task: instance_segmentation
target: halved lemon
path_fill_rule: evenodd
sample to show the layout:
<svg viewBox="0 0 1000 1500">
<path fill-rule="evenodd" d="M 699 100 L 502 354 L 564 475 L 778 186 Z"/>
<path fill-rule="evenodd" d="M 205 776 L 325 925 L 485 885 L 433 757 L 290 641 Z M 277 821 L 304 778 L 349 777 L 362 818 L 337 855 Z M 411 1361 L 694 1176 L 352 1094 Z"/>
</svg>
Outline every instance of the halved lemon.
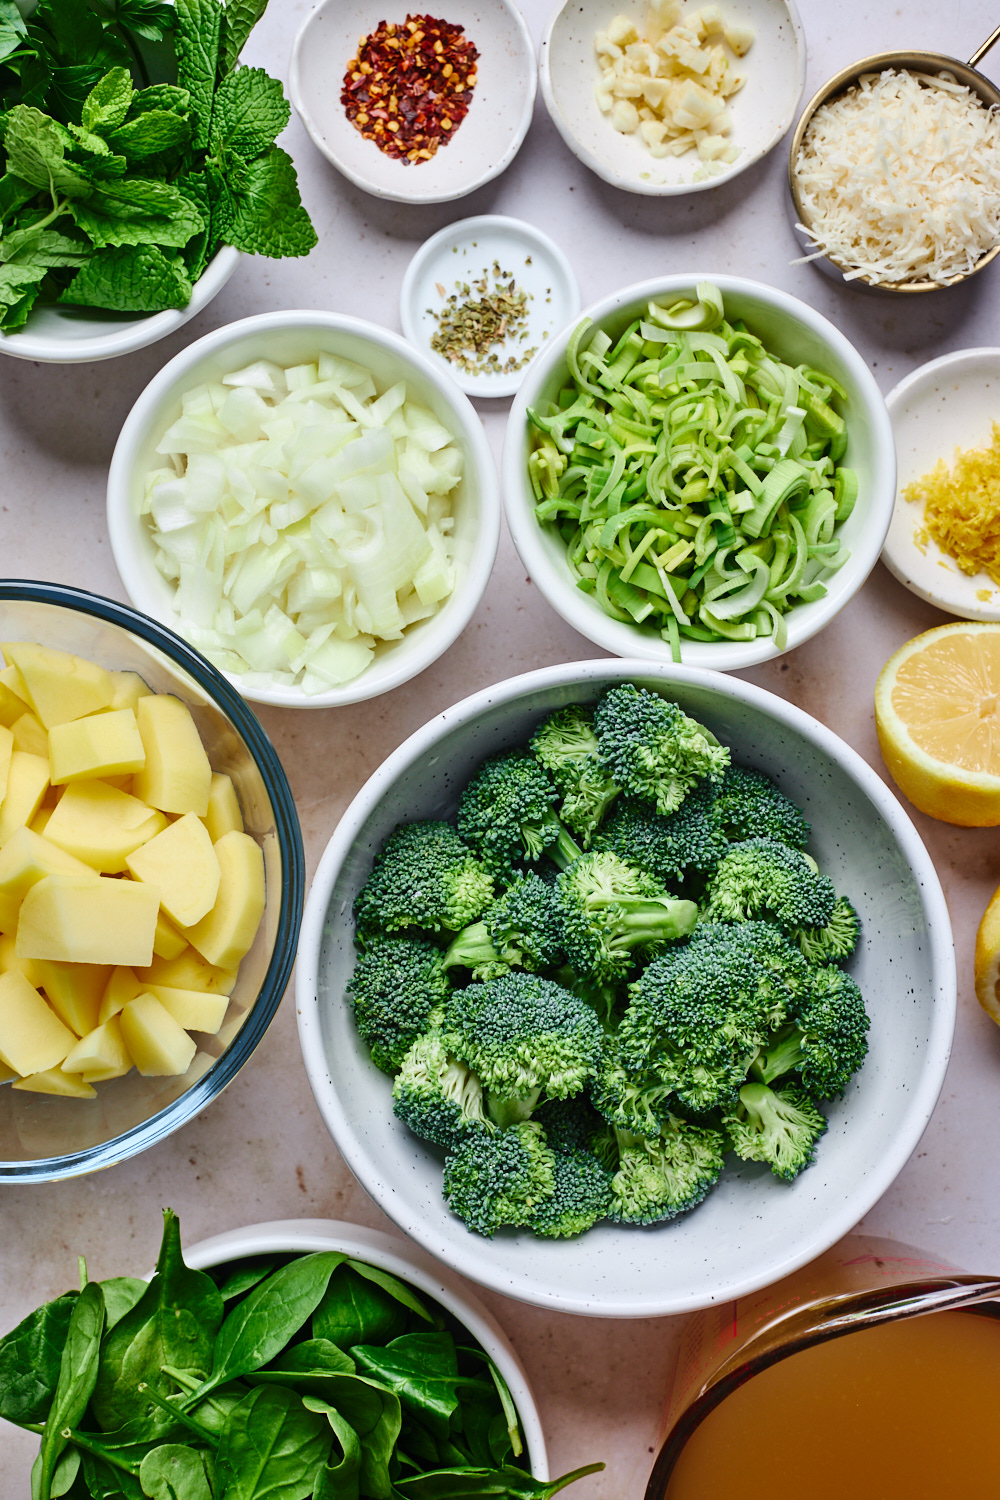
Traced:
<svg viewBox="0 0 1000 1500">
<path fill-rule="evenodd" d="M 902 791 L 919 810 L 933 817 L 962 826 L 1000 826 L 1000 623 L 960 622 L 937 627 L 909 641 L 884 666 L 875 689 L 875 717 L 880 746 L 886 766 Z"/>
<path fill-rule="evenodd" d="M 1000 888 L 997 889 L 985 911 L 977 933 L 974 963 L 975 991 L 980 1004 L 996 1023 L 1000 1024 Z"/>
</svg>

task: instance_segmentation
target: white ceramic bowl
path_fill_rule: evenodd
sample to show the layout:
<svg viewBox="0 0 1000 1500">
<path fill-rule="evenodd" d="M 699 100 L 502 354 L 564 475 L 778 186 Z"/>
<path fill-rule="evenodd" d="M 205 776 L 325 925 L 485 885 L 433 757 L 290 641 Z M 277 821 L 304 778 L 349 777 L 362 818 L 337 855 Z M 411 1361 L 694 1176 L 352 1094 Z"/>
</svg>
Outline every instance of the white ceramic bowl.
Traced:
<svg viewBox="0 0 1000 1500">
<path fill-rule="evenodd" d="M 452 138 L 428 160 L 414 166 L 391 158 L 363 136 L 348 119 L 340 99 L 347 64 L 357 53 L 359 38 L 370 34 L 387 15 L 383 0 L 323 0 L 302 25 L 293 48 L 289 78 L 290 97 L 316 147 L 341 173 L 357 186 L 379 198 L 412 203 L 444 202 L 462 197 L 501 174 L 517 154 L 530 123 L 536 88 L 536 66 L 533 46 L 523 16 L 514 0 L 450 0 L 444 19 L 463 28 L 478 50 L 477 78 L 468 112 Z M 405 8 L 387 19 L 403 19 Z"/>
<path fill-rule="evenodd" d="M 398 1277 L 440 1304 L 463 1323 L 496 1364 L 508 1386 L 516 1406 L 532 1475 L 541 1480 L 549 1478 L 546 1447 L 535 1399 L 519 1357 L 503 1330 L 472 1290 L 451 1271 L 408 1242 L 379 1231 L 341 1221 L 304 1219 L 268 1222 L 225 1232 L 184 1249 L 185 1262 L 194 1269 L 206 1269 L 248 1257 L 287 1252 L 306 1254 L 321 1251 L 343 1252 Z"/>
<path fill-rule="evenodd" d="M 447 1265 L 499 1292 L 554 1310 L 616 1318 L 673 1314 L 744 1295 L 804 1265 L 849 1231 L 887 1189 L 917 1144 L 936 1103 L 948 1061 L 955 1016 L 955 971 L 948 913 L 931 860 L 900 804 L 866 763 L 824 726 L 780 698 L 721 674 L 633 661 L 599 661 L 546 668 L 481 691 L 438 716 L 399 747 L 372 776 L 344 814 L 318 868 L 307 902 L 297 962 L 297 1004 L 303 1057 L 318 1106 L 337 1145 L 364 1187 L 397 1224 Z M 406 1130 L 391 1114 L 391 1081 L 373 1065 L 357 1035 L 345 991 L 354 963 L 352 902 L 386 836 L 399 821 L 453 816 L 459 792 L 484 756 L 524 742 L 546 713 L 574 701 L 593 702 L 606 687 L 626 679 L 665 693 L 734 747 L 738 761 L 767 770 L 812 820 L 812 854 L 862 914 L 862 940 L 851 966 L 872 1015 L 869 1056 L 844 1099 L 828 1105 L 829 1126 L 813 1165 L 791 1184 L 780 1183 L 763 1165 L 729 1165 L 718 1187 L 697 1210 L 671 1223 L 642 1230 L 604 1222 L 576 1240 L 550 1241 L 507 1231 L 489 1240 L 472 1233 L 448 1209 L 441 1192 L 441 1154 Z"/>
<path fill-rule="evenodd" d="M 729 140 L 740 149 L 736 160 L 702 181 L 694 177 L 703 164 L 694 149 L 679 157 L 653 158 L 637 134 L 625 136 L 616 131 L 596 103 L 593 87 L 601 75 L 593 40 L 618 12 L 627 14 L 640 24 L 646 6 L 618 4 L 613 0 L 566 0 L 555 12 L 543 38 L 539 57 L 542 94 L 552 120 L 568 146 L 584 164 L 614 187 L 649 196 L 667 196 L 714 188 L 736 176 L 767 154 L 789 129 L 804 88 L 806 60 L 805 36 L 793 0 L 725 0 L 719 7 L 726 21 L 752 26 L 756 40 L 738 66 L 747 78 L 744 87 L 726 103 L 734 121 Z M 689 0 L 688 10 L 699 9 L 694 0 Z"/>
<path fill-rule="evenodd" d="M 808 305 L 766 284 L 710 272 L 662 277 L 625 288 L 584 310 L 583 315 L 615 337 L 654 299 L 695 297 L 696 282 L 706 279 L 721 288 L 727 319 L 741 318 L 778 355 L 793 365 L 805 363 L 831 374 L 849 394 L 842 413 L 848 425 L 848 445 L 843 462 L 858 473 L 859 495 L 853 513 L 836 531 L 850 553 L 850 560 L 826 580 L 827 595 L 816 602 L 796 605 L 787 615 L 787 651 L 803 643 L 825 626 L 860 589 L 879 556 L 892 513 L 895 490 L 895 466 L 891 427 L 882 394 L 866 363 L 842 333 Z M 530 442 L 527 408 L 554 398 L 568 378 L 565 353 L 573 327 L 568 327 L 535 357 L 513 402 L 505 438 L 501 472 L 505 515 L 515 546 L 533 582 L 563 619 L 593 643 L 617 655 L 669 662 L 670 650 L 657 631 L 608 617 L 594 597 L 577 589 L 562 540 L 553 526 L 543 527 L 536 519 L 527 468 Z M 683 661 L 688 665 L 724 670 L 743 668 L 779 656 L 771 636 L 748 641 L 682 642 Z"/>
<path fill-rule="evenodd" d="M 914 534 L 922 524 L 923 506 L 903 499 L 904 489 L 933 470 L 940 459 L 950 468 L 957 449 L 989 448 L 993 423 L 1000 418 L 1000 348 L 981 348 L 953 352 L 919 367 L 895 387 L 886 400 L 897 448 L 898 492 L 882 555 L 882 560 L 898 580 L 924 601 L 963 619 L 992 622 L 1000 621 L 1000 587 L 986 572 L 968 575 L 930 538 L 918 547 Z"/>
<path fill-rule="evenodd" d="M 208 264 L 203 274 L 194 284 L 191 300 L 185 308 L 150 314 L 119 314 L 90 309 L 56 306 L 39 307 L 31 313 L 23 330 L 0 334 L 0 352 L 26 360 L 56 363 L 76 363 L 104 360 L 138 350 L 176 331 L 202 310 L 218 293 L 234 273 L 242 253 L 230 246 L 223 246 Z"/>
<path fill-rule="evenodd" d="M 362 701 L 393 689 L 425 669 L 455 641 L 475 611 L 489 579 L 499 539 L 500 507 L 495 464 L 478 415 L 450 378 L 398 335 L 352 317 L 310 310 L 260 314 L 213 331 L 183 350 L 164 366 L 138 398 L 122 428 L 109 470 L 107 514 L 113 556 L 127 593 L 135 606 L 185 636 L 185 621 L 173 610 L 174 589 L 155 568 L 155 550 L 146 523 L 139 515 L 146 471 L 155 464 L 155 444 L 179 414 L 183 391 L 261 358 L 287 365 L 315 359 L 320 352 L 331 352 L 366 365 L 382 390 L 404 378 L 409 394 L 430 408 L 439 421 L 451 431 L 463 457 L 463 476 L 453 495 L 457 579 L 454 590 L 435 615 L 408 628 L 401 640 L 380 643 L 371 664 L 353 681 L 313 696 L 296 687 L 247 685 L 241 676 L 228 678 L 251 701 L 287 707 L 321 708 Z"/>
</svg>

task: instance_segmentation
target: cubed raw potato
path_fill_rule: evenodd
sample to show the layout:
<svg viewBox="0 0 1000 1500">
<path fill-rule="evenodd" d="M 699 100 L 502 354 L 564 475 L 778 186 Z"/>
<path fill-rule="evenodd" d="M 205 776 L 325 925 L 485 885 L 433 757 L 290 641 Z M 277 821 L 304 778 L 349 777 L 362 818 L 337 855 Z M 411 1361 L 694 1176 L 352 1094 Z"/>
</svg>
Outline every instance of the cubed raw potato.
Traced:
<svg viewBox="0 0 1000 1500">
<path fill-rule="evenodd" d="M 30 827 L 17 828 L 0 849 L 0 930 L 7 932 L 15 928 L 21 903 L 28 890 L 44 876 L 54 874 L 72 874 L 94 878 L 94 873 L 89 867 Z"/>
<path fill-rule="evenodd" d="M 48 733 L 36 715 L 29 710 L 21 715 L 11 727 L 12 741 L 12 749 L 28 752 L 37 756 L 47 757 L 49 750 Z"/>
<path fill-rule="evenodd" d="M 17 828 L 31 823 L 38 811 L 49 784 L 49 766 L 48 759 L 14 749 L 11 756 L 6 792 L 0 805 L 0 849 Z"/>
<path fill-rule="evenodd" d="M 190 943 L 210 964 L 227 969 L 236 968 L 253 942 L 265 906 L 265 885 L 263 852 L 249 835 L 235 830 L 223 836 L 214 847 L 220 868 L 219 892 L 212 910 L 198 923 L 186 930 Z"/>
<path fill-rule="evenodd" d="M 111 676 L 114 689 L 110 707 L 113 711 L 128 708 L 135 712 L 139 697 L 150 696 L 151 691 L 139 674 L 131 671 L 111 671 Z"/>
<path fill-rule="evenodd" d="M 0 724 L 0 802 L 6 793 L 12 754 L 14 748 L 14 740 L 12 730 Z"/>
<path fill-rule="evenodd" d="M 11 969 L 0 975 L 0 1060 L 24 1077 L 58 1066 L 76 1043 L 76 1036 L 55 1014 L 42 996 L 19 971 Z"/>
<path fill-rule="evenodd" d="M 244 825 L 237 795 L 230 777 L 221 773 L 212 772 L 208 809 L 203 820 L 213 843 L 217 842 L 225 833 L 235 830 L 243 831 Z"/>
<path fill-rule="evenodd" d="M 216 1034 L 222 1025 L 230 1002 L 228 996 L 208 994 L 201 991 L 154 985 L 148 985 L 148 992 L 154 995 L 185 1030 Z"/>
<path fill-rule="evenodd" d="M 150 964 L 158 903 L 157 891 L 137 882 L 101 877 L 95 880 L 72 876 L 56 875 L 43 878 L 30 889 L 21 906 L 15 950 L 18 957 L 96 964 L 138 966 Z"/>
<path fill-rule="evenodd" d="M 35 959 L 38 982 L 52 1008 L 62 1021 L 80 1038 L 98 1027 L 101 1000 L 113 971 L 108 965 L 60 962 L 51 960 Z"/>
<path fill-rule="evenodd" d="M 92 1086 L 74 1073 L 68 1073 L 57 1067 L 22 1078 L 12 1084 L 13 1088 L 24 1091 L 74 1098 L 96 1098 L 96 1092 Z"/>
<path fill-rule="evenodd" d="M 98 1024 L 102 1025 L 121 1011 L 126 1003 L 142 993 L 144 986 L 138 979 L 133 969 L 127 966 L 117 966 L 113 970 L 101 999 L 98 1015 Z"/>
<path fill-rule="evenodd" d="M 48 751 L 51 769 L 50 779 L 54 785 L 83 780 L 131 775 L 145 766 L 145 753 L 134 713 L 130 708 L 87 716 L 68 723 L 54 726 L 48 735 Z"/>
<path fill-rule="evenodd" d="M 148 804 L 165 812 L 179 814 L 191 812 L 203 818 L 208 809 L 212 771 L 195 723 L 186 705 L 173 695 L 159 694 L 140 698 L 136 708 L 136 717 L 146 756 L 145 768 L 136 774 L 133 786 L 134 794 Z"/>
<path fill-rule="evenodd" d="M 132 1062 L 123 1039 L 119 1016 L 114 1015 L 83 1037 L 62 1062 L 62 1070 L 67 1073 L 92 1074 L 96 1072 L 104 1076 L 121 1076 L 131 1068 Z"/>
<path fill-rule="evenodd" d="M 45 831 L 49 820 L 55 807 L 46 807 L 43 805 L 32 820 L 29 826 L 34 833 L 44 836 Z"/>
<path fill-rule="evenodd" d="M 154 956 L 166 959 L 178 958 L 188 946 L 186 937 L 178 931 L 164 914 L 162 908 L 158 914 L 154 942 Z"/>
<path fill-rule="evenodd" d="M 16 666 L 11 663 L 0 672 L 0 686 L 6 689 L 8 693 L 17 698 L 22 706 L 14 717 L 18 717 L 26 708 L 30 708 L 27 691 L 20 673 Z"/>
<path fill-rule="evenodd" d="M 14 1069 L 0 1061 L 0 1084 L 5 1083 L 17 1078 L 19 1076 Z"/>
<path fill-rule="evenodd" d="M 40 983 L 37 965 L 34 960 L 17 958 L 15 951 L 16 930 L 0 933 L 0 974 L 13 969 L 21 973 L 33 987 L 40 988 Z"/>
<path fill-rule="evenodd" d="M 114 684 L 110 673 L 98 665 L 71 654 L 30 642 L 0 644 L 6 660 L 16 666 L 21 676 L 29 703 L 46 729 L 97 711 L 110 705 L 114 692 Z"/>
<path fill-rule="evenodd" d="M 114 874 L 125 870 L 127 856 L 167 826 L 167 818 L 132 795 L 96 780 L 75 782 L 68 786 L 46 826 L 45 837 L 95 870 L 105 874 Z M 0 803 L 0 824 L 3 816 L 3 807 Z"/>
<path fill-rule="evenodd" d="M 169 960 L 156 957 L 149 966 L 142 969 L 137 976 L 144 987 L 154 984 L 186 989 L 202 990 L 206 993 L 231 995 L 237 979 L 237 969 L 222 969 L 208 963 L 188 945 L 185 952 L 175 959 Z"/>
<path fill-rule="evenodd" d="M 28 708 L 26 701 L 11 690 L 3 680 L 4 673 L 0 673 L 0 725 L 11 727 L 16 720 L 23 715 Z"/>
<path fill-rule="evenodd" d="M 122 1037 L 126 1048 L 139 1072 L 144 1076 L 172 1076 L 184 1073 L 195 1056 L 196 1045 L 179 1024 L 152 994 L 142 993 L 125 1006 L 120 1017 Z"/>
<path fill-rule="evenodd" d="M 219 893 L 220 875 L 219 860 L 204 822 L 192 812 L 184 815 L 126 858 L 127 867 L 135 879 L 157 888 L 161 907 L 169 918 L 184 929 L 200 921 L 212 908 Z"/>
</svg>

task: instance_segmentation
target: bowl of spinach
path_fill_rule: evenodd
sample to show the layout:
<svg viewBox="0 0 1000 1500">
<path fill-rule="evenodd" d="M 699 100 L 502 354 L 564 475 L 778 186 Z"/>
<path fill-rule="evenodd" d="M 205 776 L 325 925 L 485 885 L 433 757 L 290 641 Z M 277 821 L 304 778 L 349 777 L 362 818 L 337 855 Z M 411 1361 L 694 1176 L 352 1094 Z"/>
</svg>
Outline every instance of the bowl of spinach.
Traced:
<svg viewBox="0 0 1000 1500">
<path fill-rule="evenodd" d="M 0 1417 L 40 1434 L 41 1446 L 32 1477 L 32 1495 L 173 1497 L 177 1500 L 295 1495 L 300 1500 L 475 1500 L 476 1496 L 544 1500 L 601 1464 L 549 1480 L 541 1426 L 528 1382 L 511 1344 L 491 1316 L 453 1275 L 416 1248 L 379 1232 L 344 1223 L 306 1220 L 264 1224 L 222 1234 L 182 1254 L 178 1218 L 167 1209 L 157 1267 L 151 1278 L 89 1281 L 81 1261 L 81 1287 L 40 1307 L 0 1341 Z"/>
<path fill-rule="evenodd" d="M 145 346 L 182 325 L 220 291 L 244 252 L 277 257 L 308 254 L 317 239 L 299 196 L 295 165 L 275 142 L 291 115 L 280 83 L 261 69 L 238 65 L 239 55 L 267 0 L 42 0 L 26 19 L 12 0 L 0 2 L 0 351 L 36 361 L 75 362 L 107 358 Z"/>
</svg>

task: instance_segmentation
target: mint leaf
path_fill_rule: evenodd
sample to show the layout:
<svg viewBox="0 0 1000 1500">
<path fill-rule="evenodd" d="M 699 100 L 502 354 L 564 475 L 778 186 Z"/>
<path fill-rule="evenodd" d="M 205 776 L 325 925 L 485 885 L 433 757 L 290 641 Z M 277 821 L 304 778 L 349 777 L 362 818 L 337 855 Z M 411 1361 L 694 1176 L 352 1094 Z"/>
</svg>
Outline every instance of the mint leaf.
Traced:
<svg viewBox="0 0 1000 1500">
<path fill-rule="evenodd" d="M 24 266 L 38 266 L 44 268 L 82 266 L 92 253 L 92 246 L 81 238 L 73 238 L 55 229 L 28 226 L 5 235 L 0 241 L 0 261 L 7 265 Z"/>
<path fill-rule="evenodd" d="M 130 159 L 141 159 L 185 144 L 191 139 L 191 124 L 180 115 L 164 110 L 152 110 L 135 119 L 127 122 L 109 136 L 108 141 L 113 150 L 121 153 Z"/>
<path fill-rule="evenodd" d="M 266 10 L 267 0 L 227 0 L 223 21 L 221 47 L 220 72 L 227 74 L 234 68 L 240 53 L 254 27 Z"/>
<path fill-rule="evenodd" d="M 180 256 L 168 257 L 151 244 L 101 250 L 80 270 L 59 298 L 59 303 L 129 312 L 152 312 L 185 307 L 190 299 L 192 287 Z"/>
<path fill-rule="evenodd" d="M 280 82 L 258 68 L 241 67 L 225 77 L 216 91 L 212 119 L 212 150 L 217 155 L 221 147 L 231 150 L 248 159 L 267 149 L 289 122 L 290 107 L 285 98 Z"/>
<path fill-rule="evenodd" d="M 28 36 L 27 27 L 17 7 L 12 0 L 0 0 L 0 59 L 4 59 L 23 45 Z"/>
<path fill-rule="evenodd" d="M 246 164 L 235 158 L 228 163 L 225 173 L 218 176 L 218 196 L 213 199 L 213 230 L 221 240 L 243 251 L 275 257 L 307 254 L 317 244 L 317 236 L 299 198 L 295 168 L 289 156 L 277 146 Z"/>
<path fill-rule="evenodd" d="M 181 191 L 196 204 L 202 215 L 204 226 L 184 247 L 183 256 L 191 281 L 198 281 L 214 251 L 216 239 L 212 226 L 212 195 L 206 171 L 189 173 L 178 179 L 176 184 Z"/>
<path fill-rule="evenodd" d="M 91 180 L 83 170 L 65 160 L 66 152 L 76 144 L 68 130 L 33 107 L 18 104 L 6 115 L 3 143 L 7 153 L 7 168 L 9 172 L 40 188 L 78 198 L 87 196 L 91 191 Z"/>
<path fill-rule="evenodd" d="M 118 181 L 101 184 L 87 201 L 71 203 L 71 211 L 76 223 L 93 241 L 96 247 L 132 245 L 159 245 L 181 248 L 204 226 L 204 220 L 194 203 L 173 186 L 147 178 L 127 177 Z"/>
<path fill-rule="evenodd" d="M 116 68 L 109 71 L 91 91 L 84 101 L 82 111 L 82 127 L 89 132 L 105 134 L 118 128 L 126 119 L 133 96 L 133 88 L 130 74 L 126 68 Z"/>
<path fill-rule="evenodd" d="M 193 144 L 197 148 L 206 148 L 209 140 L 216 76 L 218 66 L 222 13 L 221 0 L 177 0 L 175 45 L 178 67 L 178 85 L 189 90 L 196 119 Z"/>
<path fill-rule="evenodd" d="M 148 112 L 165 110 L 182 116 L 187 116 L 191 106 L 191 97 L 188 90 L 175 85 L 163 84 L 156 84 L 135 92 L 132 97 L 128 120 L 135 119 Z"/>
<path fill-rule="evenodd" d="M 38 293 L 39 284 L 46 274 L 47 268 L 40 265 L 13 265 L 1 264 L 0 269 L 0 327 L 6 331 L 23 325 Z"/>
<path fill-rule="evenodd" d="M 13 215 L 36 195 L 37 187 L 8 172 L 0 178 L 0 222 Z"/>
<path fill-rule="evenodd" d="M 110 153 L 109 148 L 103 137 L 92 132 L 81 125 L 70 123 L 67 127 L 75 142 L 92 155 L 107 157 Z"/>
</svg>

